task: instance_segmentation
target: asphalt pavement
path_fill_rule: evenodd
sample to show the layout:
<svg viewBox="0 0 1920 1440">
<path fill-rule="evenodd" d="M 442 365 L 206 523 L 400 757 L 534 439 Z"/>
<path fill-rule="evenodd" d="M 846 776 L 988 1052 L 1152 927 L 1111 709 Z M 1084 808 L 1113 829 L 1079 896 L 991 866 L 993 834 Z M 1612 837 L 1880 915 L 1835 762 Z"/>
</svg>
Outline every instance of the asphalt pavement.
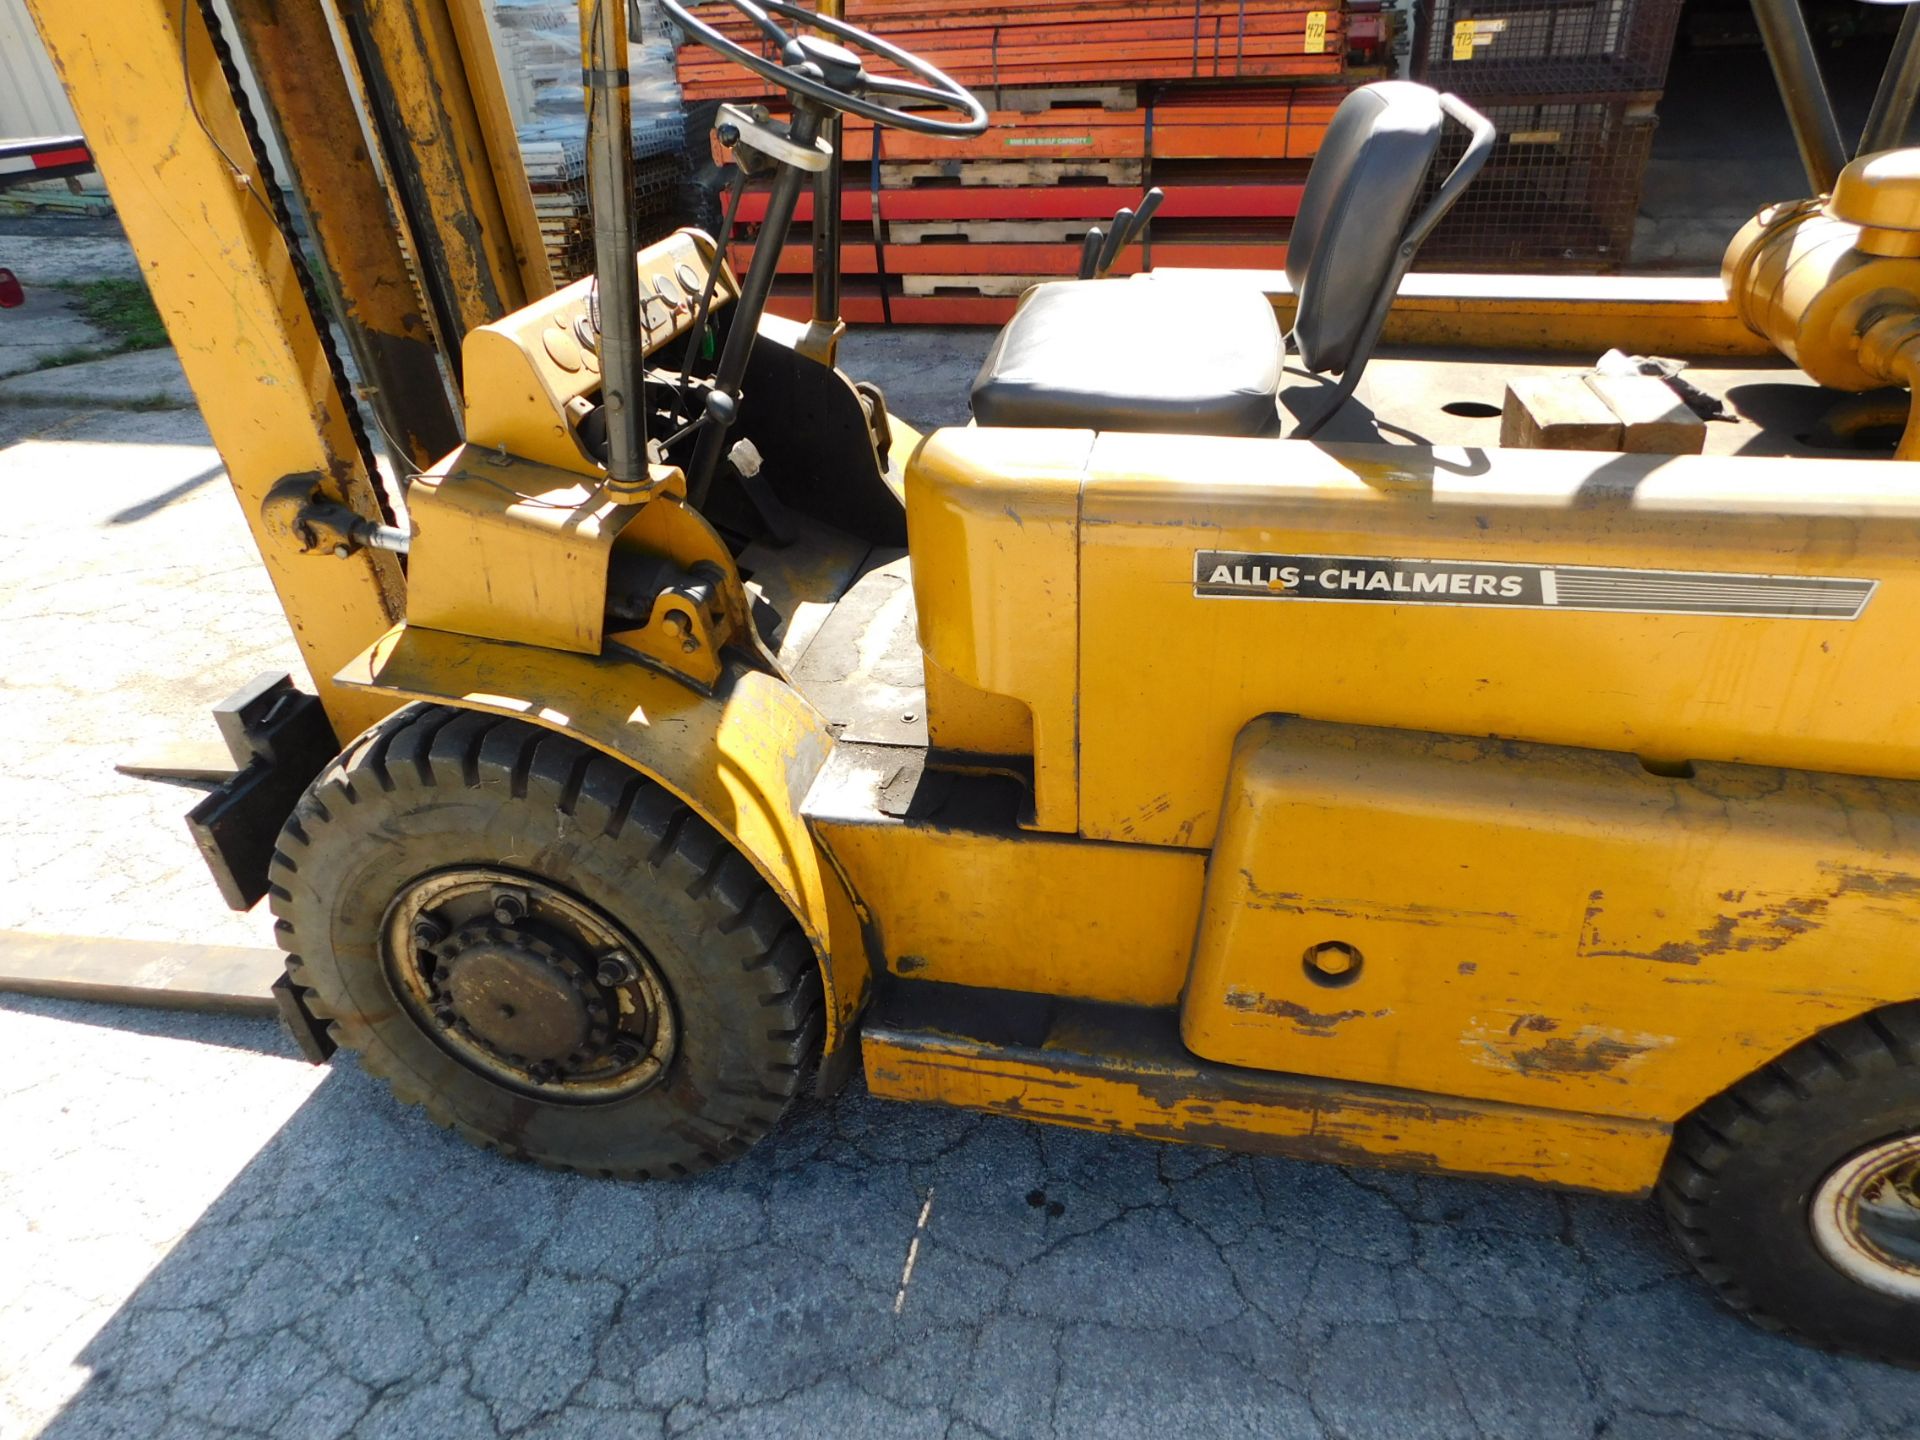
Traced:
<svg viewBox="0 0 1920 1440">
<path fill-rule="evenodd" d="M 418 1440 L 536 1437 L 1132 1437 L 1621 1437 L 1739 1436 L 1847 1440 L 1920 1434 L 1920 1375 L 1826 1355 L 1764 1335 L 1720 1311 L 1672 1253 L 1647 1205 L 1227 1155 L 846 1096 L 801 1108 L 770 1140 L 731 1167 L 685 1183 L 625 1184 L 551 1173 L 474 1150 L 396 1105 L 349 1061 L 319 1071 L 297 1060 L 272 1023 L 0 999 L 0 1226 L 0 1433 L 57 1440 L 358 1436 Z"/>
</svg>

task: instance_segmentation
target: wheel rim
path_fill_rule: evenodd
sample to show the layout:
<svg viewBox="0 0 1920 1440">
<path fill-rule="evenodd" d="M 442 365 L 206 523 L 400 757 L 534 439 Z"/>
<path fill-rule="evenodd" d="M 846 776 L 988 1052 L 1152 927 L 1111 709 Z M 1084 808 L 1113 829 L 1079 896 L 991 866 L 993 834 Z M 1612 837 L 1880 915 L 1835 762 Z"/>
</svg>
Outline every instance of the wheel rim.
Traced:
<svg viewBox="0 0 1920 1440">
<path fill-rule="evenodd" d="M 510 1088 L 560 1102 L 591 1103 L 621 1098 L 654 1084 L 673 1057 L 677 1034 L 668 992 L 648 952 L 602 910 L 543 880 L 498 867 L 461 867 L 418 878 L 404 887 L 390 904 L 381 929 L 382 962 L 399 998 L 423 1031 L 458 1062 Z"/>
<path fill-rule="evenodd" d="M 1837 1269 L 1868 1288 L 1901 1299 L 1920 1302 L 1920 1133 L 1889 1140 L 1862 1151 L 1833 1170 L 1821 1184 L 1811 1207 L 1812 1228 L 1819 1249 Z"/>
</svg>

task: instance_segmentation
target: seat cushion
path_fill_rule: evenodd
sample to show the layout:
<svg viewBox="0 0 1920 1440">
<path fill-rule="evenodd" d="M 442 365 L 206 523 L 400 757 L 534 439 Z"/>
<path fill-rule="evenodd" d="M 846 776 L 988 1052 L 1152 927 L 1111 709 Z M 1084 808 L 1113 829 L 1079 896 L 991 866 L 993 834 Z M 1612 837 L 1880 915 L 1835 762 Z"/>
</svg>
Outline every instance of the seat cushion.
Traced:
<svg viewBox="0 0 1920 1440">
<path fill-rule="evenodd" d="M 988 353 L 971 391 L 973 415 L 980 425 L 1257 436 L 1275 433 L 1285 345 L 1270 302 L 1258 288 L 1222 282 L 1168 283 L 1163 281 L 1093 280 L 1046 283 L 1031 289 Z"/>
</svg>

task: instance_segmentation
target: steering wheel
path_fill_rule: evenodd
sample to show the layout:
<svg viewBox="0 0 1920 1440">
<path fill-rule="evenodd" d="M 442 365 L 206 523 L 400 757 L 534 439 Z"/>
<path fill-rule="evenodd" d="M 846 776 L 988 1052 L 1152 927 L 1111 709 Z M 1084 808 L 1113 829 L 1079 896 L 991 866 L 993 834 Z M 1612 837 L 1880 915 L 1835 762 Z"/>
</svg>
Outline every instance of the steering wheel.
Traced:
<svg viewBox="0 0 1920 1440">
<path fill-rule="evenodd" d="M 742 14 L 779 50 L 779 61 L 771 60 L 738 43 L 691 12 L 711 0 L 661 0 L 663 10 L 685 33 L 776 86 L 835 111 L 863 117 L 879 125 L 936 136 L 965 137 L 982 134 L 988 125 L 987 111 L 967 89 L 924 60 L 860 28 L 782 0 L 723 0 Z M 888 59 L 926 83 L 868 74 L 856 49 Z M 966 117 L 957 121 L 876 102 L 872 96 L 924 101 Z M 848 42 L 846 46 L 811 35 L 791 36 L 772 19 L 773 13 Z"/>
</svg>

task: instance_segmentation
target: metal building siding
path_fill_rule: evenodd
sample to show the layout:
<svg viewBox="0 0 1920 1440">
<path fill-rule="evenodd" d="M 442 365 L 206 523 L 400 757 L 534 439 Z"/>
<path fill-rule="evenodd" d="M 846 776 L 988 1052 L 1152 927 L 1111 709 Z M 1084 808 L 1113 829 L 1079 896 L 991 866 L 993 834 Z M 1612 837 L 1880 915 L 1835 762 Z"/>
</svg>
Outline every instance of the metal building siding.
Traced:
<svg viewBox="0 0 1920 1440">
<path fill-rule="evenodd" d="M 57 74 L 26 9 L 25 0 L 0 0 L 0 137 L 15 138 L 76 133 L 78 127 Z"/>
</svg>

